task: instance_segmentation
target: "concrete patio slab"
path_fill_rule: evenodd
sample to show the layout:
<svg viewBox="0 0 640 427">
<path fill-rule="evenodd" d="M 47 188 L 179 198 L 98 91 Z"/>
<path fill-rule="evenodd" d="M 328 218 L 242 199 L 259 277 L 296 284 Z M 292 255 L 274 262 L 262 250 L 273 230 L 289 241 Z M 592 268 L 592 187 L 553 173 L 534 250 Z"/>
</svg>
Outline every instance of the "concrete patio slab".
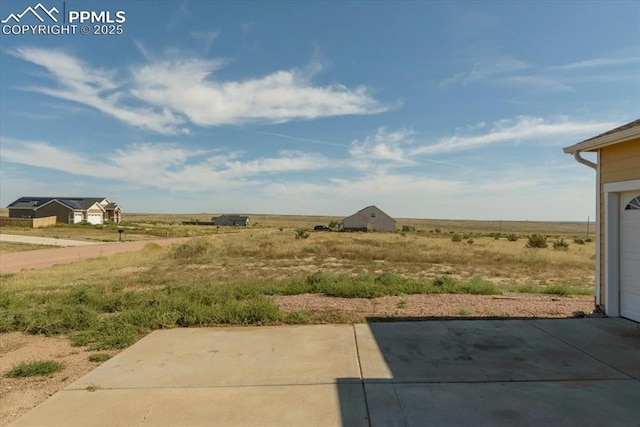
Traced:
<svg viewBox="0 0 640 427">
<path fill-rule="evenodd" d="M 344 425 L 358 427 L 369 426 L 362 384 L 323 384 L 318 385 L 231 387 L 97 390 L 93 392 L 82 390 L 66 390 L 57 394 L 18 420 L 13 427 L 35 426 L 86 427 L 91 426 L 213 426 L 315 426 L 320 427 Z"/>
<path fill-rule="evenodd" d="M 394 383 L 413 382 L 460 382 L 555 380 L 588 379 L 628 379 L 627 375 L 521 320 L 503 321 L 488 320 L 470 321 L 455 321 L 372 323 L 365 325 L 357 325 L 356 330 L 364 382 L 377 382 L 393 379 Z"/>
<path fill-rule="evenodd" d="M 588 354 L 602 362 L 636 379 L 640 379 L 640 324 L 617 318 L 594 319 L 568 319 L 562 322 L 554 321 L 550 319 L 528 321 L 528 323 L 538 328 L 572 346 Z"/>
<path fill-rule="evenodd" d="M 131 425 L 154 426 L 184 425 L 259 426 L 510 426 L 640 426 L 640 380 L 632 378 L 639 363 L 637 323 L 618 319 L 562 319 L 552 320 L 394 322 L 359 325 L 334 325 L 182 329 L 155 331 L 17 420 L 12 426 L 82 426 Z"/>
<path fill-rule="evenodd" d="M 427 322 L 409 322 L 375 323 L 355 325 L 356 334 L 363 378 L 364 382 L 422 382 L 465 381 L 476 382 L 487 381 L 488 377 L 474 362 L 463 347 L 453 342 L 445 322 L 431 321 Z"/>
<path fill-rule="evenodd" d="M 316 326 L 199 328 L 182 328 L 154 332 L 128 349 L 70 385 L 67 389 L 84 389 L 89 386 L 96 386 L 107 389 L 120 388 L 134 388 L 240 386 L 335 383 L 337 378 L 355 378 L 353 382 L 359 382 L 360 374 L 352 325 L 318 325 Z"/>
<path fill-rule="evenodd" d="M 469 384 L 463 383 L 432 384 L 364 384 L 371 417 L 371 426 L 439 426 L 476 427 L 480 426 L 559 427 L 572 426 L 591 427 L 614 426 L 637 426 L 640 422 L 640 382 L 633 380 L 608 380 L 604 381 L 501 382 Z"/>
</svg>

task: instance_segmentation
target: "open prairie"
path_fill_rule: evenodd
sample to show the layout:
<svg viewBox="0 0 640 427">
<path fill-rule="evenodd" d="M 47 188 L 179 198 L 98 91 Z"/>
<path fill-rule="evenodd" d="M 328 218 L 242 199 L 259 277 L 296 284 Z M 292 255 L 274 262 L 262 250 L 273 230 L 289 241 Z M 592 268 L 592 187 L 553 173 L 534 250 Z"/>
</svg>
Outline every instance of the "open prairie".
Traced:
<svg viewBox="0 0 640 427">
<path fill-rule="evenodd" d="M 398 220 L 398 229 L 406 225 L 410 231 L 391 233 L 312 232 L 313 225 L 328 223 L 339 218 L 319 217 L 251 215 L 251 227 L 184 226 L 181 221 L 209 221 L 212 215 L 131 215 L 120 225 L 124 230 L 123 240 L 148 240 L 166 237 L 193 236 L 185 242 L 167 248 L 148 242 L 143 250 L 83 260 L 41 269 L 26 270 L 0 276 L 0 331 L 2 338 L 0 348 L 1 375 L 5 376 L 14 365 L 50 354 L 51 361 L 65 363 L 67 368 L 44 379 L 2 378 L 9 388 L 0 389 L 0 424 L 5 424 L 89 370 L 99 361 L 130 345 L 152 329 L 209 325 L 246 324 L 348 323 L 387 318 L 568 317 L 589 312 L 593 306 L 594 242 L 580 240 L 586 237 L 586 223 L 558 223 L 427 220 Z M 118 239 L 118 226 L 62 225 L 40 229 L 2 228 L 1 233 L 113 242 Z M 526 248 L 527 236 L 532 233 L 548 236 L 548 248 Z M 34 249 L 31 245 L 1 244 L 1 252 Z M 553 242 L 562 237 L 569 244 L 568 248 L 554 249 Z"/>
</svg>

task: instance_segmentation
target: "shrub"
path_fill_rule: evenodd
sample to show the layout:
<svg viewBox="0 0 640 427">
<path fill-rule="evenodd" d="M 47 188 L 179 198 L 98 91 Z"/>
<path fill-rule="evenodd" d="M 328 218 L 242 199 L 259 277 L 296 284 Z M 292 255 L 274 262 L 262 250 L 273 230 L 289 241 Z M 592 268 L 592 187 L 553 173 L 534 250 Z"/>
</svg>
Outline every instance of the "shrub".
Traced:
<svg viewBox="0 0 640 427">
<path fill-rule="evenodd" d="M 295 238 L 298 239 L 305 239 L 309 237 L 310 236 L 309 232 L 305 229 L 304 228 L 300 228 L 296 230 Z"/>
<path fill-rule="evenodd" d="M 553 248 L 557 250 L 567 250 L 569 246 L 569 243 L 565 242 L 563 238 L 556 240 L 553 244 Z"/>
<path fill-rule="evenodd" d="M 459 234 L 457 233 L 452 235 L 451 240 L 453 242 L 461 242 L 462 240 L 462 236 Z"/>
<path fill-rule="evenodd" d="M 546 237 L 538 234 L 533 234 L 528 237 L 528 241 L 526 245 L 527 248 L 545 248 L 548 246 L 547 242 Z"/>
<path fill-rule="evenodd" d="M 12 368 L 6 375 L 8 377 L 17 378 L 21 377 L 44 376 L 63 370 L 64 366 L 62 363 L 50 360 L 36 360 L 29 362 L 22 362 Z"/>
<path fill-rule="evenodd" d="M 402 232 L 413 232 L 415 231 L 415 227 L 414 226 L 404 225 L 402 227 Z"/>
<path fill-rule="evenodd" d="M 473 244 L 474 242 L 475 241 L 471 238 L 470 237 L 467 241 L 468 244 Z"/>
<path fill-rule="evenodd" d="M 574 243 L 583 245 L 584 243 L 585 245 L 585 240 L 581 238 L 577 237 L 574 237 L 573 239 Z"/>
<path fill-rule="evenodd" d="M 329 228 L 333 229 L 337 228 L 338 224 L 337 221 L 333 220 L 329 222 L 328 225 Z"/>
<path fill-rule="evenodd" d="M 508 241 L 514 242 L 517 241 L 519 237 L 515 234 L 508 234 L 506 237 Z"/>
</svg>

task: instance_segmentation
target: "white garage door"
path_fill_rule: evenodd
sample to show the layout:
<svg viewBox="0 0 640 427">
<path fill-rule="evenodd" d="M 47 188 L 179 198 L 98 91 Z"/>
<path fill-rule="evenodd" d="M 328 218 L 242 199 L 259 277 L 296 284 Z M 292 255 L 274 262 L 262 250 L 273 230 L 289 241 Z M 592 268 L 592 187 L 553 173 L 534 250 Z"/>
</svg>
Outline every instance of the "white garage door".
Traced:
<svg viewBox="0 0 640 427">
<path fill-rule="evenodd" d="M 89 213 L 88 216 L 87 221 L 92 224 L 96 225 L 97 224 L 102 224 L 103 217 L 101 213 Z"/>
<path fill-rule="evenodd" d="M 621 203 L 620 210 L 620 311 L 621 316 L 640 322 L 640 191 L 622 193 L 620 199 Z"/>
</svg>

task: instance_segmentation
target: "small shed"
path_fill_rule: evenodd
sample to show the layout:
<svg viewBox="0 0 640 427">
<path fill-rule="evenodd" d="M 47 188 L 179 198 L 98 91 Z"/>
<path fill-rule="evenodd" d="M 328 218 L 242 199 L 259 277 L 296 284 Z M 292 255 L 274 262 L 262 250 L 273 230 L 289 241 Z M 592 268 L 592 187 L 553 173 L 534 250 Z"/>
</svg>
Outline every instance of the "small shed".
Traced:
<svg viewBox="0 0 640 427">
<path fill-rule="evenodd" d="M 248 226 L 250 221 L 248 216 L 234 215 L 221 215 L 221 216 L 212 218 L 212 222 L 217 226 L 244 226 L 244 227 Z"/>
<path fill-rule="evenodd" d="M 371 205 L 359 211 L 354 214 L 343 219 L 340 225 L 340 230 L 351 231 L 367 231 L 390 232 L 394 232 L 396 229 L 396 221 L 390 216 L 374 205 Z"/>
</svg>

